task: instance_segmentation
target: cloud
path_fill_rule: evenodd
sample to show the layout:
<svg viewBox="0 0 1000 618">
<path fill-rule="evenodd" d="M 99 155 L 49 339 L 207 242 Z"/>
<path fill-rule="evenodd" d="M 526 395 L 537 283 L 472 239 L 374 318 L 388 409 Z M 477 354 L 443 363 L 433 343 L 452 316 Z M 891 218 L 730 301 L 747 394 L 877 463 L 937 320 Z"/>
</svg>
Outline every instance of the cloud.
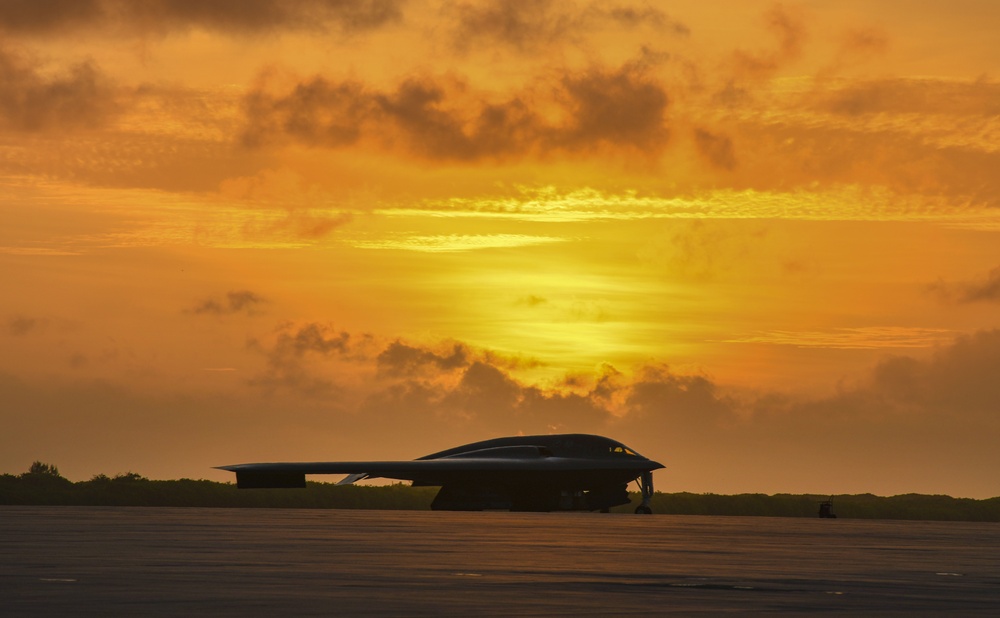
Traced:
<svg viewBox="0 0 1000 618">
<path fill-rule="evenodd" d="M 928 286 L 928 290 L 945 300 L 950 302 L 965 303 L 988 302 L 1000 302 L 1000 267 L 995 267 L 986 276 L 977 281 L 954 283 L 949 283 L 942 281 L 937 282 Z"/>
<path fill-rule="evenodd" d="M 737 162 L 734 151 L 732 139 L 728 136 L 714 133 L 700 128 L 695 128 L 695 143 L 699 153 L 709 161 L 714 167 L 725 170 L 732 170 L 736 168 Z"/>
<path fill-rule="evenodd" d="M 938 345 L 954 337 L 953 331 L 933 328 L 875 327 L 859 327 L 855 328 L 844 328 L 821 331 L 762 331 L 725 339 L 726 343 L 756 343 L 793 346 L 801 348 L 856 349 L 893 349 L 910 348 L 919 349 Z"/>
<path fill-rule="evenodd" d="M 432 253 L 463 252 L 482 249 L 521 247 L 560 242 L 564 242 L 568 239 L 548 236 L 532 236 L 520 234 L 490 234 L 486 235 L 465 235 L 407 236 L 370 241 L 351 241 L 352 246 L 367 249 L 394 249 Z"/>
<path fill-rule="evenodd" d="M 1000 163 L 1000 154 L 995 137 L 1000 129 L 995 118 L 985 114 L 991 104 L 977 96 L 974 103 L 947 103 L 936 94 L 927 98 L 936 88 L 912 90 L 914 101 L 924 97 L 922 103 L 897 101 L 894 93 L 890 98 L 875 94 L 857 99 L 837 99 L 837 95 L 805 96 L 784 108 L 766 110 L 745 106 L 727 122 L 727 131 L 738 144 L 753 144 L 753 157 L 742 157 L 729 182 L 759 189 L 846 185 L 890 189 L 902 199 L 910 195 L 930 205 L 947 202 L 949 212 L 1000 205 L 1000 177 L 992 172 Z M 959 111 L 963 105 L 980 110 L 974 113 Z"/>
<path fill-rule="evenodd" d="M 806 408 L 821 404 L 825 407 L 843 405 L 843 418 L 855 420 L 869 414 L 881 419 L 890 418 L 906 423 L 949 422 L 962 425 L 991 427 L 994 431 L 1000 428 L 1000 418 L 995 414 L 1000 400 L 1000 381 L 995 380 L 995 370 L 1000 364 L 1000 330 L 989 330 L 958 337 L 948 345 L 939 347 L 929 359 L 920 359 L 907 356 L 891 356 L 880 362 L 866 379 L 828 399 L 819 401 Z"/>
<path fill-rule="evenodd" d="M 1000 383 L 995 380 L 995 368 L 1000 365 L 1000 331 L 987 331 L 957 338 L 928 357 L 888 356 L 855 382 L 828 396 L 793 396 L 779 392 L 745 393 L 726 388 L 705 375 L 676 373 L 664 364 L 650 364 L 625 373 L 607 365 L 593 375 L 576 375 L 562 385 L 544 387 L 528 385 L 509 371 L 481 359 L 462 365 L 460 380 L 433 381 L 426 372 L 420 380 L 407 379 L 399 392 L 423 401 L 418 408 L 437 411 L 439 422 L 464 426 L 467 435 L 569 431 L 609 433 L 670 464 L 671 483 L 687 483 L 687 478 L 719 476 L 717 483 L 726 487 L 736 474 L 742 485 L 758 483 L 761 488 L 796 487 L 799 492 L 839 484 L 857 491 L 923 490 L 987 494 L 999 489 L 981 480 L 964 485 L 949 477 L 971 473 L 986 462 L 998 463 L 994 445 L 1000 423 L 995 412 L 1000 402 Z M 863 475 L 864 483 L 845 481 L 853 475 Z"/>
<path fill-rule="evenodd" d="M 257 306 L 268 301 L 250 290 L 228 291 L 225 300 L 207 299 L 196 306 L 189 312 L 199 315 L 228 315 L 245 312 L 251 315 Z"/>
<path fill-rule="evenodd" d="M 398 379 L 385 381 L 367 397 L 364 406 L 366 418 L 391 419 L 406 426 L 418 425 L 424 431 L 430 422 L 438 432 L 458 431 L 464 440 L 483 436 L 559 432 L 603 432 L 614 418 L 604 407 L 585 395 L 546 389 L 528 385 L 517 379 L 503 363 L 498 364 L 487 354 L 463 351 L 460 357 L 428 357 L 425 350 L 418 355 L 411 348 L 406 355 L 419 356 L 423 363 L 419 369 L 409 366 L 406 372 L 391 376 Z"/>
<path fill-rule="evenodd" d="M 426 349 L 412 346 L 396 340 L 378 354 L 376 361 L 379 374 L 394 377 L 402 376 L 421 375 L 442 371 L 446 372 L 468 366 L 471 361 L 471 351 L 461 343 L 455 343 L 451 349 L 445 353 L 439 353 Z"/>
<path fill-rule="evenodd" d="M 623 429 L 632 432 L 650 432 L 662 435 L 671 431 L 679 436 L 722 434 L 737 420 L 738 405 L 736 400 L 721 393 L 721 389 L 708 377 L 699 375 L 679 375 L 672 372 L 665 365 L 654 365 L 643 368 L 632 380 L 621 387 L 624 402 Z"/>
<path fill-rule="evenodd" d="M 738 77 L 752 79 L 768 79 L 783 66 L 801 57 L 807 36 L 804 17 L 797 11 L 776 3 L 763 15 L 764 26 L 775 37 L 776 49 L 756 51 L 737 50 L 733 55 L 734 69 Z"/>
<path fill-rule="evenodd" d="M 473 46 L 508 45 L 522 52 L 531 50 L 541 45 L 548 45 L 554 40 L 559 40 L 576 31 L 580 24 L 579 18 L 551 0 L 497 0 L 492 2 L 470 3 L 459 3 L 451 8 L 457 20 L 454 30 L 454 43 L 459 50 L 466 50 Z"/>
<path fill-rule="evenodd" d="M 0 4 L 0 29 L 10 33 L 35 35 L 105 26 L 116 28 L 132 33 L 168 32 L 198 28 L 231 34 L 250 34 L 283 30 L 334 30 L 346 33 L 368 30 L 399 21 L 401 17 L 401 0 L 300 0 L 296 2 L 277 0 L 148 0 L 141 2 L 126 0 L 11 0 Z"/>
<path fill-rule="evenodd" d="M 977 283 L 970 283 L 963 286 L 962 294 L 960 298 L 961 302 L 1000 302 L 1000 266 L 990 271 L 985 280 Z"/>
<path fill-rule="evenodd" d="M 609 18 L 624 26 L 634 28 L 644 25 L 648 25 L 660 30 L 683 36 L 690 35 L 690 28 L 681 22 L 672 19 L 658 9 L 648 5 L 638 7 L 631 5 L 613 5 L 609 6 L 604 3 L 598 3 L 590 7 L 590 11 Z"/>
<path fill-rule="evenodd" d="M 271 351 L 271 358 L 302 358 L 308 354 L 313 353 L 323 356 L 334 354 L 342 354 L 348 351 L 351 335 L 345 331 L 336 333 L 327 325 L 316 323 L 308 323 L 297 328 L 281 331 Z"/>
<path fill-rule="evenodd" d="M 323 238 L 354 220 L 350 212 L 341 212 L 327 205 L 338 198 L 319 186 L 308 184 L 302 176 L 286 168 L 276 169 L 262 169 L 252 175 L 227 178 L 219 183 L 219 194 L 225 199 L 233 199 L 283 212 L 282 216 L 244 225 L 243 231 L 246 236 L 252 238 L 271 238 L 291 235 L 295 239 L 315 240 Z"/>
<path fill-rule="evenodd" d="M 884 53 L 890 46 L 888 35 L 882 30 L 871 26 L 851 28 L 843 32 L 840 37 L 840 53 L 859 56 L 864 56 Z"/>
<path fill-rule="evenodd" d="M 586 35 L 599 30 L 615 27 L 631 30 L 646 26 L 658 34 L 686 35 L 690 32 L 687 26 L 669 17 L 663 11 L 648 5 L 594 3 L 583 6 L 550 0 L 491 0 L 477 3 L 462 2 L 445 6 L 445 14 L 454 18 L 451 34 L 453 44 L 458 51 L 464 53 L 472 49 L 496 50 L 498 45 L 522 53 L 533 53 L 549 47 L 581 42 Z"/>
<path fill-rule="evenodd" d="M 244 227 L 244 234 L 249 238 L 274 238 L 289 235 L 294 239 L 311 241 L 324 238 L 353 220 L 353 214 L 341 212 L 337 213 L 317 212 L 306 209 L 288 208 L 282 218 L 261 223 L 247 223 Z"/>
<path fill-rule="evenodd" d="M 841 72 L 846 68 L 858 65 L 877 57 L 884 55 L 890 46 L 889 36 L 883 31 L 871 26 L 848 28 L 837 37 L 837 48 L 833 60 L 826 66 L 820 69 L 816 75 L 817 79 L 825 79 L 833 76 Z"/>
<path fill-rule="evenodd" d="M 804 101 L 807 105 L 836 114 L 856 117 L 871 114 L 915 114 L 935 116 L 976 117 L 990 117 L 1000 114 L 1000 84 L 986 80 L 954 81 L 926 78 L 857 80 L 841 88 L 821 89 L 809 94 Z"/>
<path fill-rule="evenodd" d="M 18 444 L 6 444 L 27 458 L 21 443 L 48 444 L 58 452 L 70 452 L 81 436 L 98 436 L 114 430 L 115 436 L 153 449 L 153 441 L 187 443 L 192 426 L 213 436 L 233 435 L 235 418 L 244 442 L 271 446 L 277 432 L 295 447 L 274 458 L 321 457 L 331 438 L 345 443 L 343 458 L 374 456 L 345 445 L 380 438 L 378 456 L 418 455 L 441 448 L 498 435 L 568 432 L 598 433 L 612 436 L 668 465 L 657 479 L 661 489 L 728 492 L 734 491 L 853 492 L 895 493 L 914 491 L 985 497 L 999 492 L 995 477 L 982 473 L 1000 464 L 995 442 L 1000 432 L 1000 383 L 994 377 L 1000 362 L 1000 331 L 986 331 L 959 337 L 928 356 L 888 356 L 858 378 L 842 382 L 835 392 L 820 396 L 792 395 L 776 391 L 753 392 L 728 388 L 707 375 L 679 373 L 658 362 L 623 371 L 607 364 L 591 374 L 574 374 L 559 382 L 531 385 L 513 363 L 459 342 L 424 345 L 398 339 L 384 343 L 316 322 L 284 325 L 250 346 L 265 359 L 266 368 L 248 384 L 251 390 L 233 397 L 190 393 L 140 394 L 110 383 L 30 384 L 0 373 L 0 410 L 18 410 L 3 420 L 17 429 Z M 134 410 L 159 410 L 155 419 L 135 417 Z M 275 399 L 283 406 L 282 423 L 274 424 Z M 216 445 L 204 449 L 208 460 L 219 457 Z M 306 443 L 314 446 L 316 455 L 302 455 Z"/>
<path fill-rule="evenodd" d="M 308 397 L 320 397 L 341 389 L 341 385 L 323 372 L 328 361 L 337 361 L 343 359 L 353 362 L 352 355 L 355 345 L 363 346 L 366 336 L 354 337 L 346 331 L 338 331 L 328 324 L 311 322 L 303 324 L 283 324 L 268 340 L 251 339 L 248 343 L 248 348 L 263 355 L 267 365 L 263 372 L 249 381 L 250 386 L 262 388 L 266 391 L 289 390 Z"/>
<path fill-rule="evenodd" d="M 14 336 L 23 336 L 40 329 L 46 325 L 46 321 L 42 319 L 33 318 L 21 315 L 17 315 L 8 319 L 7 324 L 8 333 Z"/>
<path fill-rule="evenodd" d="M 570 75 L 563 80 L 568 106 L 572 113 L 565 139 L 573 146 L 589 147 L 596 143 L 611 146 L 625 144 L 647 151 L 657 151 L 666 143 L 669 133 L 664 123 L 664 114 L 668 105 L 668 98 L 663 86 L 644 77 L 642 66 L 626 64 L 614 71 L 592 69 L 578 75 Z"/>
<path fill-rule="evenodd" d="M 532 294 L 518 298 L 515 304 L 521 306 L 536 307 L 547 304 L 549 302 L 547 298 Z"/>
<path fill-rule="evenodd" d="M 10 33 L 44 33 L 77 27 L 86 27 L 106 17 L 106 2 L 102 0 L 8 0 L 0 4 L 0 28 Z"/>
<path fill-rule="evenodd" d="M 92 63 L 86 62 L 74 65 L 61 74 L 50 77 L 42 74 L 37 67 L 20 57 L 0 48 L 0 128 L 13 131 L 28 132 L 90 128 L 102 126 L 119 111 L 114 90 L 110 83 Z"/>
<path fill-rule="evenodd" d="M 656 153 L 664 147 L 669 136 L 665 116 L 669 99 L 662 85 L 647 75 L 647 66 L 638 62 L 625 64 L 616 69 L 594 68 L 564 75 L 546 88 L 537 87 L 498 101 L 473 91 L 464 81 L 432 77 L 408 78 L 393 89 L 379 90 L 353 80 L 333 81 L 320 76 L 304 81 L 285 93 L 272 93 L 263 83 L 246 94 L 244 104 L 246 121 L 241 141 L 251 148 L 284 141 L 331 148 L 362 146 L 399 152 L 424 159 L 462 161 L 513 159 L 560 152 L 578 155 L 595 149 L 622 152 Z M 543 117 L 537 110 L 544 106 L 554 106 L 558 112 Z M 555 91 L 555 97 L 542 100 L 539 91 Z"/>
</svg>

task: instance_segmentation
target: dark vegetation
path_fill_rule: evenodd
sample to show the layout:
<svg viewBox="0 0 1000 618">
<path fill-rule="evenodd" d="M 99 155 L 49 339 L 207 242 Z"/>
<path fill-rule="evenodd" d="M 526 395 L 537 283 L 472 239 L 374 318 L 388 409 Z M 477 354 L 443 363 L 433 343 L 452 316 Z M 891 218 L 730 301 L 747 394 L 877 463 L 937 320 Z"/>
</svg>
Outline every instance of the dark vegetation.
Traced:
<svg viewBox="0 0 1000 618">
<path fill-rule="evenodd" d="M 427 510 L 438 488 L 432 487 L 413 488 L 402 484 L 377 487 L 352 485 L 339 487 L 326 483 L 309 483 L 306 490 L 279 489 L 238 490 L 235 485 L 204 480 L 150 480 L 131 472 L 111 477 L 101 474 L 88 480 L 74 483 L 61 476 L 56 467 L 35 461 L 26 473 L 17 476 L 8 474 L 0 475 L 0 504 L 39 505 L 212 507 L 309 508 Z"/>
<path fill-rule="evenodd" d="M 827 496 L 783 494 L 751 494 L 729 495 L 682 493 L 655 493 L 652 502 L 653 513 L 704 515 L 725 515 L 791 517 L 818 517 L 820 503 L 832 499 L 834 513 L 839 518 L 1000 522 L 1000 497 L 981 500 L 937 495 L 909 494 L 885 497 L 868 494 Z M 633 496 L 636 503 L 639 497 Z"/>
<path fill-rule="evenodd" d="M 55 466 L 35 461 L 28 471 L 20 475 L 0 474 L 0 505 L 55 505 L 292 508 L 427 510 L 437 491 L 437 487 L 413 487 L 403 484 L 380 486 L 338 486 L 328 483 L 309 483 L 306 489 L 239 490 L 232 484 L 201 480 L 150 480 L 131 472 L 112 477 L 97 475 L 88 481 L 73 482 L 61 476 Z M 817 517 L 820 502 L 832 498 L 834 512 L 841 518 L 976 521 L 1000 522 L 1000 497 L 980 500 L 913 494 L 885 497 L 868 494 L 827 496 L 780 494 L 775 495 L 755 494 L 727 495 L 683 493 L 655 493 L 652 504 L 655 513 L 666 514 L 796 517 Z M 638 500 L 638 494 L 633 494 L 633 505 L 612 509 L 617 512 L 631 512 Z"/>
</svg>

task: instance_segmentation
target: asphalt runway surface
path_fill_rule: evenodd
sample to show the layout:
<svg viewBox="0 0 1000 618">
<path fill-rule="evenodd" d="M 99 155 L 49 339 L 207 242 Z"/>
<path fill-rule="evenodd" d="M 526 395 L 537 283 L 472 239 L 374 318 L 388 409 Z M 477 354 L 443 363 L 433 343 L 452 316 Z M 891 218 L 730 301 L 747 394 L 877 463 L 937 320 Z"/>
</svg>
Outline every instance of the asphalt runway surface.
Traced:
<svg viewBox="0 0 1000 618">
<path fill-rule="evenodd" d="M 765 614 L 1000 615 L 1000 524 L 983 523 L 672 516 L 668 515 L 472 513 L 385 511 L 0 506 L 0 613 L 4 616 L 534 616 L 711 615 L 756 612 Z"/>
</svg>

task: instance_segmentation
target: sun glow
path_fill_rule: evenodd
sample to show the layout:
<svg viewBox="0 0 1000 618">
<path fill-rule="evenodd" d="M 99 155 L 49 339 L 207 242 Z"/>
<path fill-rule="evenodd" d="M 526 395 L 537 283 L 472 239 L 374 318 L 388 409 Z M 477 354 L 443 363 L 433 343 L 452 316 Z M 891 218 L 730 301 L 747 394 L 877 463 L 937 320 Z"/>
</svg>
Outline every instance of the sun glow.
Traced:
<svg viewBox="0 0 1000 618">
<path fill-rule="evenodd" d="M 211 3 L 213 10 L 191 10 L 183 3 L 105 0 L 40 11 L 23 2 L 0 4 L 0 418 L 0 472 L 21 470 L 41 456 L 78 477 L 133 469 L 148 476 L 203 476 L 221 460 L 369 458 L 365 445 L 420 454 L 423 442 L 466 443 L 492 435 L 554 431 L 610 433 L 644 453 L 674 456 L 674 490 L 869 491 L 872 476 L 895 491 L 996 495 L 997 470 L 1000 267 L 1000 152 L 998 8 L 993 0 L 905 3 L 886 0 L 593 2 L 437 1 Z M 852 454 L 831 467 L 813 452 L 820 437 Z"/>
</svg>

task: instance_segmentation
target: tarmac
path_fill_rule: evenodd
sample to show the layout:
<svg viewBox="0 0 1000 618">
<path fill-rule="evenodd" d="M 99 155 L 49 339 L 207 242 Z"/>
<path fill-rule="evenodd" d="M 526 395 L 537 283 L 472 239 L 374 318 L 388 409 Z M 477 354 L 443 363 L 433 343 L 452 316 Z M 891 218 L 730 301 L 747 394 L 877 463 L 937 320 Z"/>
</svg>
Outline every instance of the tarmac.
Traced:
<svg viewBox="0 0 1000 618">
<path fill-rule="evenodd" d="M 712 615 L 739 613 L 910 615 L 919 614 L 997 615 L 1000 610 L 1000 523 L 980 523 L 601 514 L 319 510 L 1 506 L 0 519 L 0 613 L 6 616 L 549 616 Z"/>
</svg>

